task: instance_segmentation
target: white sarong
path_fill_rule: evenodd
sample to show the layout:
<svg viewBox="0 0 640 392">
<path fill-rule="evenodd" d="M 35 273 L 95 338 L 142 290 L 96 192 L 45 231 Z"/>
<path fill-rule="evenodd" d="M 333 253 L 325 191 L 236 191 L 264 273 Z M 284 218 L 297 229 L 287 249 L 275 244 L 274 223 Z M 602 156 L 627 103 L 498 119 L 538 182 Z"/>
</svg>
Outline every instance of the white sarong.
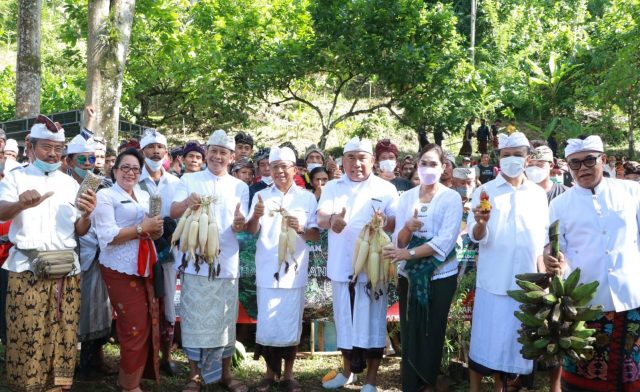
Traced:
<svg viewBox="0 0 640 392">
<path fill-rule="evenodd" d="M 517 374 L 530 374 L 533 369 L 533 361 L 524 359 L 520 352 L 522 346 L 517 341 L 518 335 L 517 331 L 521 325 L 520 321 L 514 316 L 514 312 L 519 309 L 519 304 L 507 295 L 495 295 L 477 287 L 475 296 L 473 313 L 470 350 L 469 356 L 474 362 L 493 370 Z"/>
<path fill-rule="evenodd" d="M 304 292 L 305 288 L 297 288 L 285 289 L 257 287 L 257 307 L 258 311 L 256 335 L 256 343 L 266 346 L 277 347 L 285 347 L 296 346 L 299 344 L 302 331 L 302 318 L 305 300 Z"/>
<path fill-rule="evenodd" d="M 353 307 L 353 316 L 351 310 L 351 300 L 349 290 L 349 282 L 342 282 L 332 281 L 334 319 L 337 333 L 337 348 L 350 350 L 354 347 L 366 349 L 377 348 L 382 348 L 386 347 L 387 325 L 386 321 L 387 303 L 387 293 L 375 300 L 372 292 L 370 298 L 367 294 L 366 283 L 355 283 L 355 295 Z"/>
<path fill-rule="evenodd" d="M 209 281 L 208 277 L 182 273 L 181 278 L 181 305 L 180 309 L 182 345 L 188 348 L 214 348 L 226 346 L 235 343 L 236 335 L 236 326 L 238 310 L 238 280 L 217 278 Z"/>
</svg>

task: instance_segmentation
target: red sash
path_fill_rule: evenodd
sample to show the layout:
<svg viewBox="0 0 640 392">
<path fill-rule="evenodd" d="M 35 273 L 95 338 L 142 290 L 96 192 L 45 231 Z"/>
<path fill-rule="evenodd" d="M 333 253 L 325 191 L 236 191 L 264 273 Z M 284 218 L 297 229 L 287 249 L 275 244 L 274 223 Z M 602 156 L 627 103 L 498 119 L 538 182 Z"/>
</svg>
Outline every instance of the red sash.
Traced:
<svg viewBox="0 0 640 392">
<path fill-rule="evenodd" d="M 144 277 L 148 265 L 149 271 L 149 277 L 153 279 L 153 267 L 157 261 L 157 255 L 156 251 L 155 246 L 152 239 L 148 237 L 144 238 L 140 238 L 139 243 L 138 259 L 137 264 L 137 269 L 139 276 Z"/>
</svg>

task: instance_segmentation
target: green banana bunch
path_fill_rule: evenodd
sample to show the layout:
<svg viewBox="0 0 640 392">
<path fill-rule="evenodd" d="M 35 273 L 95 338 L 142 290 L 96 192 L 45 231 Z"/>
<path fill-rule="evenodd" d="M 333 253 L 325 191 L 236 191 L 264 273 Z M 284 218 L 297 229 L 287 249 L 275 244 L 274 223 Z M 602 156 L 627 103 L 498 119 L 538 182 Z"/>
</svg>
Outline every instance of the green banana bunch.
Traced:
<svg viewBox="0 0 640 392">
<path fill-rule="evenodd" d="M 516 283 L 522 290 L 511 290 L 506 293 L 520 304 L 519 311 L 514 312 L 515 317 L 521 322 L 521 327 L 518 331 L 519 335 L 518 342 L 522 344 L 521 354 L 527 359 L 536 359 L 549 363 L 557 363 L 567 356 L 575 361 L 584 360 L 592 355 L 595 329 L 587 328 L 584 322 L 593 320 L 602 316 L 602 306 L 587 306 L 595 296 L 598 285 L 598 281 L 579 285 L 581 270 L 576 268 L 564 281 L 560 276 L 541 273 L 516 274 Z"/>
</svg>

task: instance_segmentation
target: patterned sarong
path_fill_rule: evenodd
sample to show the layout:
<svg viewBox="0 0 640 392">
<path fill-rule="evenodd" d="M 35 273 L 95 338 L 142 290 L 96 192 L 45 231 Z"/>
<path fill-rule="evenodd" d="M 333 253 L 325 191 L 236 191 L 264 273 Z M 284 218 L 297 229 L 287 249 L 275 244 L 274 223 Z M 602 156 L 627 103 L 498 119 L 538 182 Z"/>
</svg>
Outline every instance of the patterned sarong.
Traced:
<svg viewBox="0 0 640 392">
<path fill-rule="evenodd" d="M 22 391 L 29 392 L 44 391 L 58 387 L 72 384 L 76 361 L 77 327 L 79 319 L 80 297 L 80 279 L 78 275 L 57 280 L 36 280 L 31 272 L 17 273 L 9 272 L 6 315 L 7 327 L 7 340 L 6 365 L 7 385 L 11 391 Z"/>
<path fill-rule="evenodd" d="M 152 379 L 159 383 L 159 355 L 160 343 L 159 320 L 159 303 L 154 294 L 152 279 L 126 274 L 101 266 L 101 272 L 107 288 L 111 302 L 117 314 L 116 331 L 120 346 L 120 366 L 118 380 L 118 385 L 126 390 L 134 389 L 139 386 L 142 378 Z"/>
<path fill-rule="evenodd" d="M 585 361 L 575 362 L 565 358 L 562 374 L 562 381 L 563 391 L 619 391 L 623 392 L 640 391 L 640 308 L 623 312 L 607 312 L 601 319 L 587 323 L 587 327 L 596 329 L 593 356 Z"/>
</svg>

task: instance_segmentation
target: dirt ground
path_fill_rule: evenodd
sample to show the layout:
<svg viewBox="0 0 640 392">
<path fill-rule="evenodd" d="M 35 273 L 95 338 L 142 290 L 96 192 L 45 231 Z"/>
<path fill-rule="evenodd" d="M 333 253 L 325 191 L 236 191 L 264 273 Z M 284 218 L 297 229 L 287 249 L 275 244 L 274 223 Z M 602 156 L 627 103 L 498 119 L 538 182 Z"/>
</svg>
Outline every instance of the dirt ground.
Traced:
<svg viewBox="0 0 640 392">
<path fill-rule="evenodd" d="M 304 391 L 324 391 L 321 385 L 321 378 L 331 370 L 338 370 L 341 365 L 341 358 L 337 356 L 312 356 L 300 354 L 297 360 L 294 371 L 298 380 L 302 385 Z M 165 392 L 179 392 L 186 383 L 186 377 L 188 373 L 187 360 L 179 350 L 173 355 L 184 374 L 182 377 L 171 377 L 163 375 L 159 385 L 149 381 L 144 381 L 142 387 L 144 391 Z M 400 392 L 400 357 L 384 357 L 379 373 L 379 379 L 378 392 Z M 89 381 L 76 380 L 73 387 L 73 391 L 84 392 L 117 392 L 116 376 L 102 376 Z M 241 367 L 234 372 L 236 377 L 246 382 L 251 388 L 260 381 L 264 366 L 263 360 L 256 361 L 252 359 L 252 353 L 248 353 L 247 357 L 243 362 Z M 443 375 L 439 381 L 438 390 L 443 391 L 468 391 L 468 382 L 459 380 L 455 381 Z M 116 369 L 119 356 L 118 346 L 114 344 L 108 344 L 105 350 L 109 364 Z M 536 378 L 536 388 L 529 391 L 548 391 L 548 379 L 545 373 L 539 373 Z M 4 366 L 4 362 L 0 362 L 0 392 L 8 391 Z M 348 391 L 359 391 L 363 383 L 359 381 L 355 384 L 341 390 Z M 214 384 L 203 389 L 203 391 L 225 391 L 225 389 Z M 483 390 L 490 391 L 492 384 L 490 379 L 485 379 Z M 0 358 L 4 353 L 4 347 L 0 347 Z M 278 391 L 278 387 L 271 390 Z"/>
</svg>

